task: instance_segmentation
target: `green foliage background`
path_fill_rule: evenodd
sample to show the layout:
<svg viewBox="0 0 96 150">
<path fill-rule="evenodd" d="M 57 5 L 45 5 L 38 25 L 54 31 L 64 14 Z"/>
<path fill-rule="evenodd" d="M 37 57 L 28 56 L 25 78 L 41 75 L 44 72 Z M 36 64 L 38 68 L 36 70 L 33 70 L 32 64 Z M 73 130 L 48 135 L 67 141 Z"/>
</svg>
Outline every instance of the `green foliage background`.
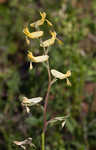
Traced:
<svg viewBox="0 0 96 150">
<path fill-rule="evenodd" d="M 68 70 L 72 70 L 72 76 L 70 79 L 72 84 L 71 88 L 67 87 L 65 81 L 59 81 L 54 84 L 51 91 L 49 104 L 48 111 L 48 118 L 51 116 L 63 116 L 70 112 L 70 116 L 63 130 L 60 125 L 53 126 L 48 128 L 47 132 L 46 145 L 46 150 L 52 150 L 50 149 L 61 150 L 91 150 L 96 149 L 96 89 L 96 20 L 96 0 L 89 1 L 91 0 L 51 0 L 8 0 L 0 0 L 0 69 L 0 149 L 6 150 L 20 149 L 12 143 L 15 140 L 23 140 L 30 136 L 33 138 L 33 143 L 35 143 L 38 150 L 40 149 L 41 142 L 42 122 L 43 119 L 41 110 L 37 107 L 32 109 L 32 115 L 26 115 L 22 108 L 20 104 L 20 100 L 19 96 L 24 95 L 27 97 L 45 96 L 47 88 L 48 78 L 46 69 L 44 65 L 38 64 L 33 64 L 34 68 L 32 71 L 29 71 L 29 63 L 26 56 L 28 48 L 26 44 L 24 35 L 22 31 L 25 25 L 35 21 L 40 18 L 39 11 L 44 11 L 48 14 L 48 19 L 54 24 L 54 28 L 57 33 L 59 38 L 63 41 L 64 45 L 58 45 L 58 43 L 51 47 L 49 55 L 50 55 L 50 62 L 51 68 L 54 68 L 62 72 L 66 72 Z M 32 51 L 36 54 L 42 54 L 42 48 L 38 52 L 39 45 L 37 40 L 32 41 Z M 49 29 L 45 27 L 46 37 Z"/>
</svg>

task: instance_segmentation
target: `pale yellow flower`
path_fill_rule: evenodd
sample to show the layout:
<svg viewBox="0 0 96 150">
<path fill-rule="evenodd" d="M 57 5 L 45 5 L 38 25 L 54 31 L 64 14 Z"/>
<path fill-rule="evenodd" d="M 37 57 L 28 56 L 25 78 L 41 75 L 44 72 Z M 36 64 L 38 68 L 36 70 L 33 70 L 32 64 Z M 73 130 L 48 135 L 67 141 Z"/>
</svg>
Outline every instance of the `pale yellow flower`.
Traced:
<svg viewBox="0 0 96 150">
<path fill-rule="evenodd" d="M 61 122 L 61 124 L 62 128 L 63 128 L 66 122 L 66 119 L 69 117 L 67 116 L 63 117 L 56 117 L 48 121 L 48 125 L 49 123 L 52 124 L 53 124 L 57 122 Z"/>
<path fill-rule="evenodd" d="M 54 44 L 54 43 L 56 39 L 56 32 L 54 31 L 55 32 L 50 31 L 50 33 L 52 37 L 49 39 L 45 41 L 40 44 L 41 47 L 48 47 Z"/>
<path fill-rule="evenodd" d="M 29 99 L 26 97 L 22 97 L 22 103 L 21 104 L 26 107 L 35 105 L 42 101 L 44 99 L 41 97 L 37 97 Z"/>
<path fill-rule="evenodd" d="M 52 23 L 48 20 L 46 18 L 46 13 L 44 12 L 41 13 L 40 11 L 40 13 L 41 19 L 29 25 L 32 27 L 37 27 L 43 25 L 45 21 L 46 21 L 48 25 L 52 26 Z"/>
<path fill-rule="evenodd" d="M 32 138 L 30 137 L 22 141 L 14 141 L 13 143 L 19 146 L 25 150 L 26 150 L 26 146 L 24 145 L 28 145 L 33 147 L 36 148 L 36 147 L 32 142 Z"/>
<path fill-rule="evenodd" d="M 30 61 L 33 62 L 37 63 L 42 62 L 44 62 L 48 60 L 49 56 L 48 55 L 36 56 L 38 57 L 33 56 L 32 52 L 28 51 L 28 55 L 27 55 Z"/>
<path fill-rule="evenodd" d="M 66 74 L 64 74 L 54 69 L 51 69 L 51 73 L 54 77 L 62 80 L 62 79 L 66 79 L 67 81 L 67 85 L 70 86 L 71 86 L 71 84 L 68 78 L 69 77 L 71 76 L 71 71 L 67 71 Z"/>
<path fill-rule="evenodd" d="M 22 99 L 21 105 L 25 107 L 27 113 L 30 113 L 30 108 L 28 107 L 33 106 L 37 104 L 43 100 L 43 98 L 42 97 L 38 97 L 29 99 L 26 97 L 22 97 L 21 101 Z"/>
<path fill-rule="evenodd" d="M 28 27 L 25 27 L 23 31 L 26 36 L 32 39 L 38 38 L 42 36 L 43 36 L 44 32 L 42 31 L 30 32 L 32 33 L 29 32 Z"/>
<path fill-rule="evenodd" d="M 69 71 L 68 70 L 66 74 L 64 74 L 54 69 L 51 69 L 51 72 L 52 74 L 55 78 L 64 79 L 71 76 L 71 72 Z"/>
<path fill-rule="evenodd" d="M 56 32 L 54 31 L 55 32 L 50 31 L 50 33 L 52 37 L 50 39 L 46 40 L 39 45 L 42 47 L 48 47 L 54 44 L 55 42 L 56 39 L 60 45 L 64 43 L 59 39 L 56 37 Z"/>
</svg>

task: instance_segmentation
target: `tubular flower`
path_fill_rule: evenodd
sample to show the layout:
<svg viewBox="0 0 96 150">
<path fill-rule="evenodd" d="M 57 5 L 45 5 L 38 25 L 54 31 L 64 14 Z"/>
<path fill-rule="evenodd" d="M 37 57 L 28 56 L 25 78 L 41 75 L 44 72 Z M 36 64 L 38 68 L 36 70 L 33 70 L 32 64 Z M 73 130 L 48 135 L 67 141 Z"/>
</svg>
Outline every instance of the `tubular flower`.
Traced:
<svg viewBox="0 0 96 150">
<path fill-rule="evenodd" d="M 49 26 L 52 26 L 52 23 L 48 20 L 46 18 L 46 13 L 44 12 L 42 13 L 40 12 L 41 19 L 29 25 L 32 27 L 35 27 L 43 25 L 45 21 L 46 21 Z"/>
<path fill-rule="evenodd" d="M 54 43 L 56 39 L 56 32 L 54 31 L 55 32 L 50 31 L 50 33 L 52 37 L 52 38 L 49 39 L 45 41 L 40 44 L 41 47 L 48 47 L 54 44 Z"/>
<path fill-rule="evenodd" d="M 62 80 L 62 79 L 66 79 L 68 87 L 69 86 L 71 86 L 71 84 L 68 78 L 69 77 L 71 76 L 71 71 L 67 71 L 66 74 L 64 74 L 54 69 L 51 69 L 51 73 L 54 77 Z"/>
<path fill-rule="evenodd" d="M 32 52 L 29 51 L 28 54 L 29 55 L 27 55 L 31 62 L 33 62 L 37 63 L 47 61 L 49 57 L 48 55 L 36 56 L 38 57 L 33 56 Z"/>
<path fill-rule="evenodd" d="M 37 104 L 43 100 L 43 98 L 42 97 L 38 97 L 29 99 L 26 97 L 22 97 L 22 105 L 25 106 L 32 106 Z"/>
<path fill-rule="evenodd" d="M 32 39 L 38 38 L 42 36 L 43 36 L 44 31 L 43 33 L 43 31 L 38 31 L 30 33 L 27 27 L 25 27 L 23 31 L 26 36 Z"/>
<path fill-rule="evenodd" d="M 18 147 L 19 145 L 22 149 L 26 150 L 26 146 L 24 145 L 28 145 L 33 147 L 36 148 L 36 147 L 32 142 L 32 138 L 28 137 L 30 138 L 28 138 L 23 141 L 14 141 L 13 143 L 17 145 Z"/>
<path fill-rule="evenodd" d="M 30 113 L 30 108 L 28 107 L 35 105 L 36 105 L 44 99 L 42 97 L 38 97 L 29 99 L 26 97 L 22 97 L 22 100 L 21 105 L 25 107 L 26 108 L 26 112 L 29 113 Z"/>
<path fill-rule="evenodd" d="M 49 123 L 52 124 L 56 123 L 57 122 L 61 122 L 62 128 L 63 128 L 65 124 L 68 117 L 69 116 L 66 116 L 62 117 L 56 117 L 52 119 L 51 119 L 48 121 L 48 125 Z"/>
</svg>

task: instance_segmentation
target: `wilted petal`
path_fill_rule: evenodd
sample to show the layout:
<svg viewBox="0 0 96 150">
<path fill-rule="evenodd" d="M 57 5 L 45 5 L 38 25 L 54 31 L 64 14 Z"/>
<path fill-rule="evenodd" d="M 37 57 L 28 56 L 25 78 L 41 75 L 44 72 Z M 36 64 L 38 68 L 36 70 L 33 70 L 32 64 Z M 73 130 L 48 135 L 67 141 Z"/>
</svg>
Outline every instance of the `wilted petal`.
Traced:
<svg viewBox="0 0 96 150">
<path fill-rule="evenodd" d="M 22 103 L 21 104 L 26 107 L 28 106 L 32 106 L 37 104 L 43 100 L 43 98 L 42 97 L 38 97 L 29 99 L 26 97 L 22 97 Z"/>
<path fill-rule="evenodd" d="M 28 137 L 30 138 L 28 138 L 23 141 L 14 141 L 13 143 L 19 146 L 25 150 L 26 150 L 26 147 L 23 145 L 27 145 L 32 146 L 36 148 L 36 147 L 32 142 L 32 138 Z"/>
<path fill-rule="evenodd" d="M 14 141 L 13 143 L 17 145 L 21 145 L 28 144 L 32 142 L 32 137 L 31 139 L 30 137 L 22 141 Z"/>
<path fill-rule="evenodd" d="M 13 143 L 17 145 L 22 145 L 22 141 L 14 141 Z"/>
<path fill-rule="evenodd" d="M 32 39 L 38 38 L 42 36 L 43 36 L 43 31 L 38 31 L 30 33 L 27 27 L 25 27 L 23 31 L 26 36 Z"/>
<path fill-rule="evenodd" d="M 13 143 L 19 146 L 25 150 L 26 150 L 26 147 L 22 144 L 26 144 L 24 142 L 26 141 L 14 141 Z"/>
<path fill-rule="evenodd" d="M 65 117 L 55 117 L 54 119 L 57 121 L 61 121 L 65 120 Z"/>
<path fill-rule="evenodd" d="M 32 52 L 28 52 L 28 57 L 30 60 L 31 61 L 37 63 L 47 61 L 49 57 L 48 55 L 44 55 L 35 57 L 33 56 Z"/>
<path fill-rule="evenodd" d="M 62 122 L 61 125 L 62 125 L 62 128 L 64 127 L 65 124 L 65 122 L 68 116 L 65 116 L 65 117 L 56 117 L 48 121 L 48 125 L 50 122 L 52 124 L 56 123 L 56 122 Z M 62 121 L 63 121 L 63 122 Z"/>
</svg>

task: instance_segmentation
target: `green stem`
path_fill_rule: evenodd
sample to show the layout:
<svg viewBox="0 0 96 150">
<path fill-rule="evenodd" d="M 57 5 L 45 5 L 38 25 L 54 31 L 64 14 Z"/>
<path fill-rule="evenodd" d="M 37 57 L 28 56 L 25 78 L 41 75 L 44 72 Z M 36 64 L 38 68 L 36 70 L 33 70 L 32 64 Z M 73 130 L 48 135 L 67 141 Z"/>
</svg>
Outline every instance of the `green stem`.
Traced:
<svg viewBox="0 0 96 150">
<path fill-rule="evenodd" d="M 41 136 L 42 138 L 42 150 L 45 150 L 45 133 L 43 132 Z"/>
</svg>

